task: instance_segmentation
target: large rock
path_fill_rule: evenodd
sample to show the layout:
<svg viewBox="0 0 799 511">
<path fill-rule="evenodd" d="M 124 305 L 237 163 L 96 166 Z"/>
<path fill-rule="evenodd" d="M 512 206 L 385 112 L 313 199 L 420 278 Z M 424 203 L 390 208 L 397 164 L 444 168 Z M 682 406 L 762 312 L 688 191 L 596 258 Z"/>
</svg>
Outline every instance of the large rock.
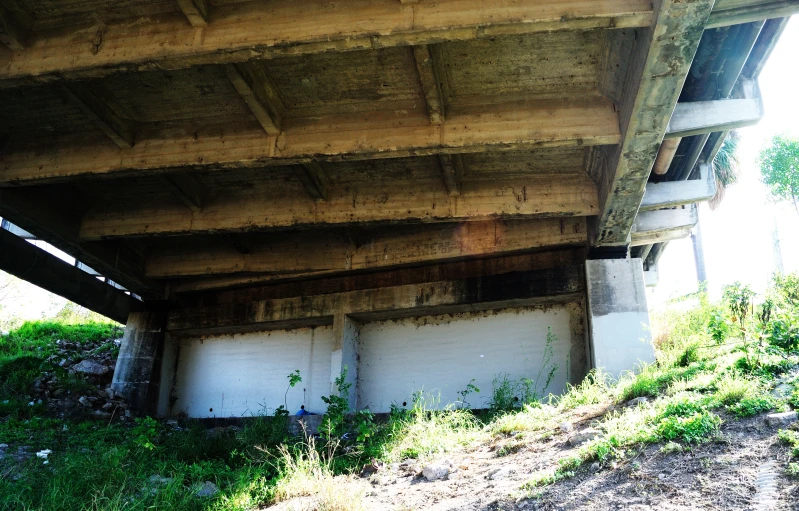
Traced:
<svg viewBox="0 0 799 511">
<path fill-rule="evenodd" d="M 797 414 L 797 411 L 788 411 L 790 412 L 776 413 L 770 414 L 766 416 L 766 423 L 770 426 L 787 426 L 798 420 L 799 414 Z"/>
<path fill-rule="evenodd" d="M 640 405 L 647 404 L 649 400 L 647 397 L 638 397 L 628 401 L 625 405 L 627 407 L 636 407 Z"/>
<path fill-rule="evenodd" d="M 429 481 L 444 479 L 448 477 L 452 469 L 452 463 L 448 461 L 441 461 L 428 464 L 422 471 L 423 476 Z"/>
<path fill-rule="evenodd" d="M 592 428 L 588 428 L 578 432 L 573 435 L 568 439 L 568 443 L 573 446 L 576 446 L 596 438 L 600 438 L 603 436 L 601 431 Z"/>
<path fill-rule="evenodd" d="M 101 376 L 106 374 L 109 372 L 109 368 L 102 364 L 92 360 L 88 359 L 84 359 L 72 368 L 75 372 L 96 376 Z"/>
</svg>

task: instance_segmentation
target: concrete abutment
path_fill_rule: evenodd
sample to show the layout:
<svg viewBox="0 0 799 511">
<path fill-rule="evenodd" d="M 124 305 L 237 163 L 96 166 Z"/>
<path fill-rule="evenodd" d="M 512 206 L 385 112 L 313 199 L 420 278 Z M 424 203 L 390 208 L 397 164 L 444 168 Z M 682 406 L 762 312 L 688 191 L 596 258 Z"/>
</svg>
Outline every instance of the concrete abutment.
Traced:
<svg viewBox="0 0 799 511">
<path fill-rule="evenodd" d="M 599 259 L 586 261 L 586 278 L 588 305 L 589 341 L 592 366 L 605 370 L 615 377 L 619 376 L 625 371 L 635 370 L 641 362 L 652 363 L 655 359 L 654 349 L 652 345 L 643 268 L 641 259 Z"/>
<path fill-rule="evenodd" d="M 217 304 L 159 312 L 131 313 L 112 387 L 129 399 L 133 410 L 141 414 L 205 418 L 242 417 L 269 414 L 283 404 L 293 414 L 302 406 L 312 413 L 324 413 L 322 397 L 338 393 L 335 381 L 345 370 L 350 410 L 368 408 L 375 413 L 388 412 L 392 405 L 411 406 L 415 392 L 422 391 L 442 407 L 463 399 L 459 392 L 472 382 L 478 390 L 467 397 L 468 406 L 479 408 L 490 406 L 492 387 L 502 380 L 534 379 L 537 394 L 562 393 L 569 383 L 578 384 L 591 367 L 602 367 L 615 375 L 653 357 L 645 325 L 648 321 L 640 260 L 587 261 L 585 267 L 521 272 L 459 280 L 358 290 L 298 298 L 268 298 L 255 302 Z M 299 369 L 303 382 L 290 388 L 287 376 Z M 555 367 L 553 378 L 546 384 L 547 374 Z"/>
</svg>

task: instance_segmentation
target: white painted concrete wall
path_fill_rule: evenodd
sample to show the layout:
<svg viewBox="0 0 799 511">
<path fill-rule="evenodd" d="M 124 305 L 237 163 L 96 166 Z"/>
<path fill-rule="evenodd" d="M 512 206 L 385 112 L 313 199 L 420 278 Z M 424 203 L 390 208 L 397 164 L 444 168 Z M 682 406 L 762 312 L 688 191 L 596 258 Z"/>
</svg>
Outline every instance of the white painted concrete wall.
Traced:
<svg viewBox="0 0 799 511">
<path fill-rule="evenodd" d="M 326 409 L 320 397 L 329 395 L 331 358 L 333 342 L 333 327 L 322 327 L 216 336 L 201 339 L 181 340 L 178 345 L 178 361 L 172 396 L 176 399 L 171 409 L 172 416 L 184 413 L 190 417 L 237 417 L 273 413 L 276 408 L 284 403 L 284 394 L 288 386 L 288 375 L 296 369 L 300 370 L 303 381 L 288 392 L 288 411 L 293 414 L 304 404 L 309 411 L 322 412 Z"/>
<path fill-rule="evenodd" d="M 541 366 L 549 326 L 559 341 L 553 345 L 553 362 L 560 367 L 546 392 L 561 393 L 570 375 L 570 358 L 577 357 L 581 361 L 585 361 L 585 343 L 581 331 L 576 340 L 572 333 L 572 324 L 582 324 L 582 308 L 577 305 L 564 305 L 540 309 L 510 309 L 501 311 L 439 316 L 361 324 L 359 338 L 360 360 L 358 370 L 358 408 L 368 408 L 374 412 L 388 412 L 392 403 L 411 405 L 413 392 L 421 390 L 440 397 L 440 408 L 459 399 L 458 391 L 463 390 L 472 379 L 481 392 L 466 397 L 472 407 L 488 407 L 492 394 L 492 380 L 505 372 L 513 379 L 524 377 L 535 378 Z"/>
<path fill-rule="evenodd" d="M 632 371 L 642 362 L 652 363 L 655 359 L 654 349 L 652 345 L 643 269 L 641 259 L 610 259 L 608 260 L 590 260 L 586 262 L 586 277 L 588 289 L 589 328 L 592 341 L 593 367 L 600 367 L 617 377 L 625 371 Z"/>
</svg>

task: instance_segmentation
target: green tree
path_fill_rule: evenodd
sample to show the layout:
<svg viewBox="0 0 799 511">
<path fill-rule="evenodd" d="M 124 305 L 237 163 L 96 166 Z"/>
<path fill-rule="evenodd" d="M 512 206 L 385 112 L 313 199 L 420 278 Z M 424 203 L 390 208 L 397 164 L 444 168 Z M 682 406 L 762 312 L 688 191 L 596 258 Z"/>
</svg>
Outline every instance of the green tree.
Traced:
<svg viewBox="0 0 799 511">
<path fill-rule="evenodd" d="M 758 160 L 760 166 L 762 182 L 767 185 L 773 198 L 778 201 L 791 201 L 799 215 L 799 139 L 783 135 L 777 135 L 771 140 L 770 144 L 761 151 Z"/>
</svg>

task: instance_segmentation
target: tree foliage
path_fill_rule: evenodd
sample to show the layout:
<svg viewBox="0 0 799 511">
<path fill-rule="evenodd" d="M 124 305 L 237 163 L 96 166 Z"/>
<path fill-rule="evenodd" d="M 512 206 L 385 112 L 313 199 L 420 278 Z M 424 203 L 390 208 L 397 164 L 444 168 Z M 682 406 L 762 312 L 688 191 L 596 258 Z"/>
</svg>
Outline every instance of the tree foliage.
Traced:
<svg viewBox="0 0 799 511">
<path fill-rule="evenodd" d="M 716 178 L 716 193 L 709 203 L 710 209 L 716 209 L 723 200 L 727 188 L 737 182 L 739 171 L 738 145 L 740 137 L 737 131 L 730 131 L 724 140 L 712 163 L 712 167 Z"/>
<path fill-rule="evenodd" d="M 773 198 L 778 201 L 791 201 L 799 215 L 799 139 L 783 135 L 777 135 L 771 140 L 770 144 L 761 151 L 758 161 L 761 171 L 762 182 L 767 185 Z"/>
</svg>

